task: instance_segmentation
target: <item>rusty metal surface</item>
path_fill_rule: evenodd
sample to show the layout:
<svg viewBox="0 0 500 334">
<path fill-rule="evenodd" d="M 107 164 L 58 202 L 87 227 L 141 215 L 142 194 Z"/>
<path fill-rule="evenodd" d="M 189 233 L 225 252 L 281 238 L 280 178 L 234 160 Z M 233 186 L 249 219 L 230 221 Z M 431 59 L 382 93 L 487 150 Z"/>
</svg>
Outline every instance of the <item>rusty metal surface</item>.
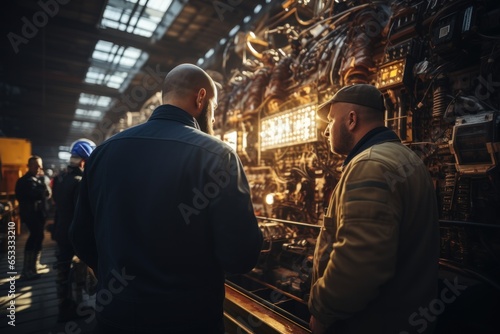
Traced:
<svg viewBox="0 0 500 334">
<path fill-rule="evenodd" d="M 291 321 L 254 299 L 227 285 L 225 286 L 226 298 L 224 304 L 225 313 L 234 319 L 245 329 L 255 333 L 269 334 L 282 333 L 305 334 L 311 331 Z"/>
</svg>

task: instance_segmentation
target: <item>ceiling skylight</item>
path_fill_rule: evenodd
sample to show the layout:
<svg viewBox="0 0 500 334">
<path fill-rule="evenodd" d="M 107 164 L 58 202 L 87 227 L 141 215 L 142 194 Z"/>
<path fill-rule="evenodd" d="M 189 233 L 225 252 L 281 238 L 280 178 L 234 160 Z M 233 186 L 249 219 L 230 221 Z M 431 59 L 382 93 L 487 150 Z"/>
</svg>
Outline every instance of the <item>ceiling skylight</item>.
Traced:
<svg viewBox="0 0 500 334">
<path fill-rule="evenodd" d="M 78 108 L 77 110 L 76 108 L 75 114 L 76 118 L 83 119 L 89 119 L 100 120 L 102 116 L 103 112 L 99 110 L 90 109 L 86 109 Z"/>
<path fill-rule="evenodd" d="M 95 124 L 96 123 L 91 122 L 73 121 L 72 120 L 71 127 L 72 129 L 89 130 L 94 128 Z"/>
<path fill-rule="evenodd" d="M 98 85 L 103 85 L 123 91 L 130 80 L 145 62 L 147 58 L 147 53 L 132 47 L 121 46 L 107 41 L 99 40 L 92 55 L 92 65 L 90 66 L 86 75 L 85 82 Z"/>
<path fill-rule="evenodd" d="M 96 123 L 102 119 L 105 111 L 112 107 L 112 105 L 115 101 L 110 97 L 81 93 L 77 103 L 73 122 L 71 124 L 70 133 L 80 133 L 83 131 L 88 131 L 94 128 Z"/>
<path fill-rule="evenodd" d="M 131 47 L 120 46 L 104 40 L 99 40 L 96 44 L 94 51 L 91 57 L 96 60 L 101 61 L 108 63 L 119 64 L 123 66 L 129 67 L 133 67 L 142 54 L 141 50 Z"/>
<path fill-rule="evenodd" d="M 109 0 L 103 14 L 101 21 L 102 26 L 111 28 L 146 37 L 151 37 L 157 28 L 171 4 L 173 0 L 141 0 L 137 1 L 123 0 Z"/>
<path fill-rule="evenodd" d="M 112 97 L 93 95 L 91 94 L 81 93 L 80 96 L 78 103 L 80 106 L 95 106 L 104 108 L 108 108 L 110 107 L 112 102 Z"/>
</svg>

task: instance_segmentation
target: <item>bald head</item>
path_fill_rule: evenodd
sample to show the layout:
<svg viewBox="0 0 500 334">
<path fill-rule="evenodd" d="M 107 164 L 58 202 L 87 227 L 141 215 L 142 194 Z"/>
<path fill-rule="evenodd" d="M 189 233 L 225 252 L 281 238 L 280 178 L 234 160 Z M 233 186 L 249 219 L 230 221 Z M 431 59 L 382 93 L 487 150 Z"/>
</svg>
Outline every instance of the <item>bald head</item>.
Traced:
<svg viewBox="0 0 500 334">
<path fill-rule="evenodd" d="M 185 99 L 197 94 L 201 89 L 205 89 L 206 93 L 209 98 L 214 96 L 216 89 L 214 82 L 204 70 L 197 66 L 190 64 L 182 64 L 177 66 L 169 72 L 165 78 L 162 91 L 163 101 L 166 105 L 170 100 Z"/>
<path fill-rule="evenodd" d="M 163 104 L 169 104 L 182 109 L 197 119 L 202 131 L 209 133 L 213 133 L 212 127 L 214 111 L 217 106 L 217 93 L 216 86 L 213 80 L 204 70 L 197 66 L 190 64 L 182 64 L 177 66 L 168 73 L 164 80 L 162 94 Z"/>
</svg>

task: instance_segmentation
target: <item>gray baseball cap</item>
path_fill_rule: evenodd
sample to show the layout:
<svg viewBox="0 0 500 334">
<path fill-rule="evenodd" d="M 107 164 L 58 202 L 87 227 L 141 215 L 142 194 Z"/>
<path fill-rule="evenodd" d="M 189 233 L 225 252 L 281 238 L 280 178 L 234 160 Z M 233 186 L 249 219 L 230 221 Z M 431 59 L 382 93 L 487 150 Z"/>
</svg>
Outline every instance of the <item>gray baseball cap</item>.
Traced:
<svg viewBox="0 0 500 334">
<path fill-rule="evenodd" d="M 337 102 L 341 102 L 355 104 L 365 106 L 381 112 L 385 111 L 384 99 L 382 94 L 375 86 L 368 84 L 357 84 L 353 85 L 345 86 L 336 92 L 332 98 L 318 106 L 317 114 L 321 120 L 328 122 L 327 117 L 330 104 Z"/>
</svg>

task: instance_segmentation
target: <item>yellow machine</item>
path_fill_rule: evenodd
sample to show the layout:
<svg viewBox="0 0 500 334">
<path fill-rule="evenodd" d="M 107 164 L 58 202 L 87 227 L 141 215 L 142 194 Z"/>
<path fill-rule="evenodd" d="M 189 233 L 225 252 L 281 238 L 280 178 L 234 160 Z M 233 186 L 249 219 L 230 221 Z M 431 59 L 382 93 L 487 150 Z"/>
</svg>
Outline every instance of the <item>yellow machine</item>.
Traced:
<svg viewBox="0 0 500 334">
<path fill-rule="evenodd" d="M 15 214 L 15 186 L 17 181 L 27 170 L 27 162 L 31 154 L 31 143 L 28 139 L 12 138 L 0 138 L 0 168 L 1 172 L 0 177 L 0 202 L 2 205 L 2 209 L 0 212 L 0 225 L 2 225 L 2 232 L 3 230 L 3 222 L 7 223 L 14 220 L 17 234 L 20 234 L 19 216 Z"/>
</svg>

